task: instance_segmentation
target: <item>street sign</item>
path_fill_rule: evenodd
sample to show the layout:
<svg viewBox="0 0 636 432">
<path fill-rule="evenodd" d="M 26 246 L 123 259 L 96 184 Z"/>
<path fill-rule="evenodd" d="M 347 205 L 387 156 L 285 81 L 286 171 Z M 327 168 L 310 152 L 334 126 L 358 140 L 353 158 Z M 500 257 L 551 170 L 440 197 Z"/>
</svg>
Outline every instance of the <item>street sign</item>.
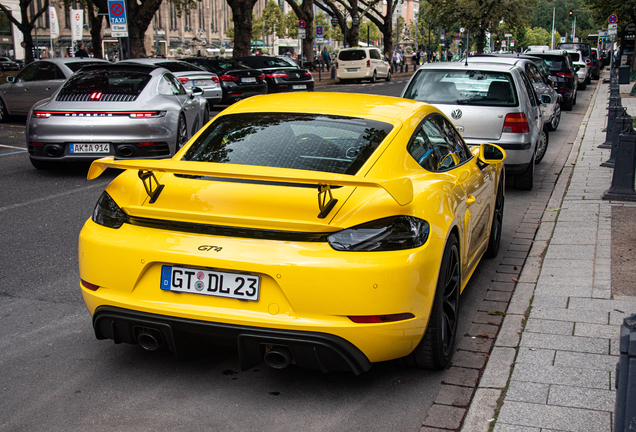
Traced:
<svg viewBox="0 0 636 432">
<path fill-rule="evenodd" d="M 298 30 L 298 34 L 299 38 L 303 38 L 303 40 L 306 36 L 306 29 L 303 28 Z"/>
<path fill-rule="evenodd" d="M 299 20 L 299 21 L 298 25 L 299 29 L 305 29 L 306 27 L 306 22 L 303 20 Z"/>
<path fill-rule="evenodd" d="M 608 27 L 608 35 L 616 35 L 617 33 L 617 24 L 609 24 Z"/>
<path fill-rule="evenodd" d="M 109 18 L 111 26 L 111 33 L 113 37 L 128 37 L 128 32 L 126 12 L 125 0 L 108 0 L 108 4 Z"/>
<path fill-rule="evenodd" d="M 560 41 L 562 42 L 560 43 L 565 43 L 566 41 L 566 37 L 561 37 Z"/>
<path fill-rule="evenodd" d="M 574 37 L 574 42 L 577 43 L 579 42 L 579 37 Z"/>
<path fill-rule="evenodd" d="M 510 42 L 510 47 L 514 47 L 515 43 L 514 39 L 513 41 L 512 39 Z"/>
<path fill-rule="evenodd" d="M 505 33 L 504 36 L 507 37 L 512 37 L 513 35 L 509 33 Z"/>
<path fill-rule="evenodd" d="M 506 47 L 506 40 L 501 40 L 501 46 L 502 48 Z"/>
<path fill-rule="evenodd" d="M 460 33 L 464 33 L 465 29 L 464 27 L 460 27 Z"/>
<path fill-rule="evenodd" d="M 617 15 L 613 14 L 611 14 L 608 18 L 609 25 L 610 24 L 616 24 L 618 20 L 618 19 Z"/>
<path fill-rule="evenodd" d="M 321 44 L 324 42 L 323 35 L 323 26 L 316 26 L 316 42 L 317 44 Z"/>
<path fill-rule="evenodd" d="M 444 40 L 445 38 L 445 29 L 441 29 L 440 32 L 440 39 Z"/>
</svg>

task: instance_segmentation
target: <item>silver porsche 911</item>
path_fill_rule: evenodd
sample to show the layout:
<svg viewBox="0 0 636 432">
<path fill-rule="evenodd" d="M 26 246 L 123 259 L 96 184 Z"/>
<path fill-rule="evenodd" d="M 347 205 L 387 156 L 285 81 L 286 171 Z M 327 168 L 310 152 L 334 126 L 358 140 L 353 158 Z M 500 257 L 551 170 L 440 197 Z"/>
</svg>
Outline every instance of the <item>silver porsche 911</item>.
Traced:
<svg viewBox="0 0 636 432">
<path fill-rule="evenodd" d="M 62 87 L 51 97 L 35 104 L 28 115 L 26 137 L 31 162 L 36 169 L 52 168 L 62 162 L 88 161 L 110 155 L 120 158 L 166 158 L 172 155 L 210 119 L 206 99 L 202 98 L 203 91 L 196 87 L 186 90 L 175 76 L 164 68 L 147 65 L 112 65 L 108 64 L 85 67 L 68 79 Z"/>
</svg>

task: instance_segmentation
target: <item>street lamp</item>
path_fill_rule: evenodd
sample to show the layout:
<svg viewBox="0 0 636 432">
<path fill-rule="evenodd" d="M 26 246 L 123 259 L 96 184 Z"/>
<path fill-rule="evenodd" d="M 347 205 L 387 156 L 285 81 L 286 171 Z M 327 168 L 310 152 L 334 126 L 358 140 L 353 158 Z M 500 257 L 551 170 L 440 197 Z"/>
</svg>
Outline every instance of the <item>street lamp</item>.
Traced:
<svg viewBox="0 0 636 432">
<path fill-rule="evenodd" d="M 344 25 L 344 47 L 347 48 L 347 39 L 346 41 L 347 33 L 347 18 L 349 15 L 352 19 L 352 26 L 358 26 L 360 22 L 358 16 L 349 14 L 348 10 L 343 11 Z M 335 27 L 339 25 L 339 21 L 337 16 L 333 15 L 331 18 L 331 24 Z"/>
</svg>

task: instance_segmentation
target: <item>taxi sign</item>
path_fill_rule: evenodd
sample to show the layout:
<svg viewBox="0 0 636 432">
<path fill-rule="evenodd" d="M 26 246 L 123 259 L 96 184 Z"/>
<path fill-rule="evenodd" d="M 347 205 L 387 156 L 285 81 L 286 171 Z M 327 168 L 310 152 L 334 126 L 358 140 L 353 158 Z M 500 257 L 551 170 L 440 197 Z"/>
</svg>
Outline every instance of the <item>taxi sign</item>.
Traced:
<svg viewBox="0 0 636 432">
<path fill-rule="evenodd" d="M 128 37 L 128 32 L 126 12 L 125 0 L 108 0 L 108 5 L 109 19 L 111 27 L 111 33 L 113 37 Z"/>
</svg>

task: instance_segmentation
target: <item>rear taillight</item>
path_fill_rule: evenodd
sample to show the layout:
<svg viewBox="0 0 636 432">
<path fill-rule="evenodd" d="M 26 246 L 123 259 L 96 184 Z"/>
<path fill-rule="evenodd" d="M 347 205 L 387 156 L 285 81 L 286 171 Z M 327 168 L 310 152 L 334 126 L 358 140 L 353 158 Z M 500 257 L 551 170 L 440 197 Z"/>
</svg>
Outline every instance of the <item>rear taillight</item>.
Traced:
<svg viewBox="0 0 636 432">
<path fill-rule="evenodd" d="M 312 74 L 311 73 L 307 71 L 306 73 L 305 71 L 305 76 L 308 77 L 312 77 Z"/>
<path fill-rule="evenodd" d="M 129 117 L 134 118 L 143 118 L 160 117 L 162 113 L 163 112 L 155 111 L 152 111 L 148 112 L 133 112 L 129 113 Z"/>
<path fill-rule="evenodd" d="M 288 76 L 288 74 L 286 73 L 271 73 L 273 74 L 268 74 L 267 77 L 272 78 L 287 78 Z"/>
<path fill-rule="evenodd" d="M 30 145 L 37 146 L 43 145 L 42 144 L 42 142 L 31 142 Z"/>
<path fill-rule="evenodd" d="M 557 72 L 556 74 L 557 76 L 561 76 L 567 78 L 572 78 L 572 76 L 573 76 L 571 72 Z"/>
<path fill-rule="evenodd" d="M 219 77 L 221 81 L 237 81 L 240 79 L 236 76 L 233 76 L 225 74 L 224 74 Z"/>
<path fill-rule="evenodd" d="M 100 288 L 100 286 L 90 283 L 82 279 L 81 280 L 81 284 L 86 288 L 90 290 L 95 291 Z"/>
<path fill-rule="evenodd" d="M 588 67 L 591 67 L 592 66 L 592 62 L 590 61 L 588 61 L 587 64 Z"/>
<path fill-rule="evenodd" d="M 502 132 L 507 133 L 525 133 L 529 132 L 529 126 L 526 117 L 524 113 L 510 113 L 506 115 L 503 127 Z"/>
<path fill-rule="evenodd" d="M 371 67 L 370 60 L 367 60 L 366 65 L 367 68 L 370 68 Z"/>
<path fill-rule="evenodd" d="M 213 76 L 212 78 L 211 76 L 211 81 L 216 82 L 214 83 L 219 83 L 219 81 L 220 81 L 218 76 Z"/>
<path fill-rule="evenodd" d="M 35 111 L 34 113 L 35 117 L 40 118 L 47 118 L 51 116 L 51 114 L 52 113 L 48 112 Z"/>
<path fill-rule="evenodd" d="M 339 64 L 336 60 L 336 69 L 338 69 L 339 68 Z"/>
<path fill-rule="evenodd" d="M 189 78 L 185 78 L 181 77 L 182 78 L 178 78 L 179 82 L 183 85 L 185 85 L 189 80 Z"/>
<path fill-rule="evenodd" d="M 263 73 L 258 77 L 261 81 L 265 81 L 266 77 L 267 76 Z"/>
</svg>

